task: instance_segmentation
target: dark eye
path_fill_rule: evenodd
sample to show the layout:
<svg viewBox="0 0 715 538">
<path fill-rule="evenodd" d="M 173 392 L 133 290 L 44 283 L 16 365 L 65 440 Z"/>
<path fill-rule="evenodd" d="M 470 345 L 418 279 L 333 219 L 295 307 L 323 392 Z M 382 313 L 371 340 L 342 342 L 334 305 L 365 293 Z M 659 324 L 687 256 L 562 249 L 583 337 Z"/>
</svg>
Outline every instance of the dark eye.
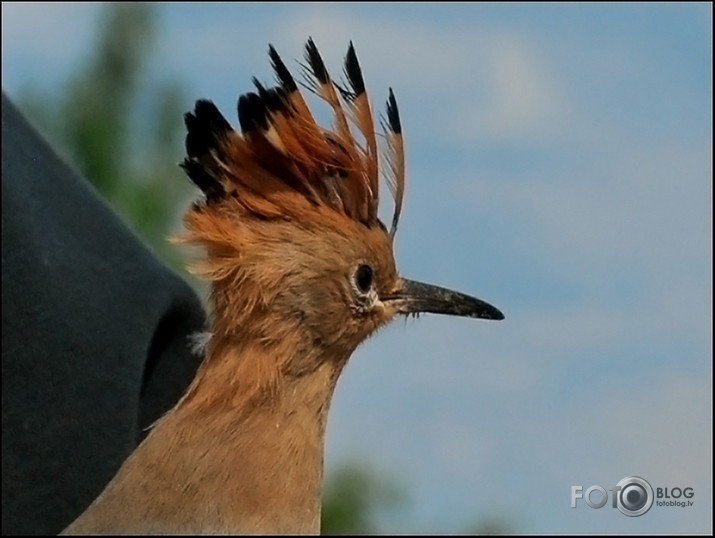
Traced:
<svg viewBox="0 0 715 538">
<path fill-rule="evenodd" d="M 372 286 L 374 277 L 372 268 L 368 265 L 362 263 L 357 269 L 354 275 L 354 281 L 356 285 L 358 290 L 363 293 L 369 292 Z"/>
</svg>

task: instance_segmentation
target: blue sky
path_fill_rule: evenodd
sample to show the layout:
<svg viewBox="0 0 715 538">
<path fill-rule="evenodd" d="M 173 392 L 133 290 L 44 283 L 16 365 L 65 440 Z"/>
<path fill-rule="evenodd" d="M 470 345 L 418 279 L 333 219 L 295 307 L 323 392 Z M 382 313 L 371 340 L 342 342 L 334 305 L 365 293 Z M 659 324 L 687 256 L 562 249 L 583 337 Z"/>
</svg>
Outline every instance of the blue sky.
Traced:
<svg viewBox="0 0 715 538">
<path fill-rule="evenodd" d="M 161 31 L 149 77 L 173 77 L 187 87 L 190 98 L 211 97 L 229 118 L 234 116 L 236 96 L 250 89 L 250 76 L 271 80 L 266 44 L 273 43 L 286 59 L 300 58 L 304 41 L 312 35 L 335 75 L 350 40 L 354 42 L 375 107 L 382 105 L 391 86 L 399 101 L 407 147 L 408 185 L 396 250 L 399 267 L 406 276 L 450 287 L 487 299 L 505 312 L 507 320 L 497 323 L 429 316 L 395 323 L 359 348 L 339 384 L 329 418 L 327 467 L 362 459 L 406 487 L 410 502 L 382 522 L 388 532 L 456 532 L 485 517 L 506 519 L 514 532 L 575 533 L 712 532 L 712 7 L 708 4 L 391 4 L 167 4 L 159 7 Z M 88 57 L 101 7 L 89 4 L 2 4 L 3 88 L 13 98 L 31 84 L 50 90 Z M 642 517 L 630 518 L 611 508 L 570 507 L 571 485 L 611 487 L 627 475 L 641 475 L 655 487 L 694 487 L 693 508 L 654 507 Z"/>
</svg>

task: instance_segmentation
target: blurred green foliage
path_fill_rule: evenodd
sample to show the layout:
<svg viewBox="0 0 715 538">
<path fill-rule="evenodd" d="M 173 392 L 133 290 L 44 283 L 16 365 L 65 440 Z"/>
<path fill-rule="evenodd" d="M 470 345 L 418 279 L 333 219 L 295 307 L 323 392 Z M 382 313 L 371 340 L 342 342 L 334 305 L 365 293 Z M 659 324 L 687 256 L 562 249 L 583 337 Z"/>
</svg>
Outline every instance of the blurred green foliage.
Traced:
<svg viewBox="0 0 715 538">
<path fill-rule="evenodd" d="M 146 69 L 157 35 L 155 6 L 148 4 L 121 3 L 108 5 L 103 11 L 96 43 L 82 67 L 70 76 L 64 87 L 46 96 L 28 87 L 19 104 L 69 162 L 73 164 L 99 191 L 142 239 L 163 259 L 179 271 L 183 271 L 181 253 L 167 243 L 167 236 L 179 229 L 178 222 L 184 206 L 196 193 L 177 165 L 182 155 L 183 113 L 188 101 L 179 85 L 173 81 L 160 81 L 144 88 Z"/>
<path fill-rule="evenodd" d="M 321 517 L 321 534 L 374 534 L 379 532 L 379 523 L 376 519 L 380 514 L 395 511 L 406 504 L 407 494 L 392 480 L 369 470 L 363 464 L 354 462 L 345 464 L 330 475 L 324 489 L 323 511 Z"/>
</svg>

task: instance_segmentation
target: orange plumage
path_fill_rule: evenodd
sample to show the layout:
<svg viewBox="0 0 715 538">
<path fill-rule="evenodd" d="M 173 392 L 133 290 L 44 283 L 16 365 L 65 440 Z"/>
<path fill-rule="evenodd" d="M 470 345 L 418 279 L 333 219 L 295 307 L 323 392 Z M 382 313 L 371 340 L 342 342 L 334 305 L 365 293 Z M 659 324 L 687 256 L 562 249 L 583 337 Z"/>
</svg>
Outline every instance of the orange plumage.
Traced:
<svg viewBox="0 0 715 538">
<path fill-rule="evenodd" d="M 237 105 L 241 133 L 236 132 L 211 102 L 201 99 L 185 117 L 187 158 L 181 165 L 205 196 L 186 211 L 183 241 L 204 247 L 207 257 L 193 269 L 211 282 L 210 335 L 199 371 L 183 398 L 156 425 L 96 500 L 65 532 L 70 533 L 319 533 L 325 426 L 329 404 L 339 375 L 358 344 L 396 316 L 428 312 L 501 320 L 502 313 L 484 301 L 443 288 L 404 279 L 398 275 L 392 245 L 402 206 L 405 180 L 404 144 L 396 100 L 390 89 L 385 120 L 385 165 L 380 168 L 372 115 L 355 49 L 350 44 L 345 62 L 346 86 L 339 86 L 331 80 L 312 39 L 305 46 L 307 85 L 333 109 L 334 127 L 322 128 L 315 121 L 293 78 L 273 46 L 268 51 L 279 84 L 268 89 L 254 79 L 256 91 L 241 96 Z M 377 218 L 381 169 L 396 201 L 389 231 Z"/>
<path fill-rule="evenodd" d="M 206 194 L 208 203 L 236 203 L 259 218 L 287 218 L 307 201 L 314 205 L 323 205 L 370 226 L 377 225 L 379 190 L 378 146 L 370 107 L 357 57 L 351 43 L 346 56 L 345 69 L 348 86 L 343 88 L 332 81 L 313 41 L 309 40 L 306 46 L 306 63 L 307 85 L 332 107 L 335 122 L 334 129 L 321 128 L 314 120 L 292 76 L 273 47 L 269 51 L 278 82 L 276 87 L 266 88 L 254 79 L 257 92 L 243 95 L 239 100 L 238 109 L 242 135 L 234 131 L 215 106 L 210 101 L 198 101 L 193 113 L 186 114 L 188 156 L 183 165 L 189 176 Z M 396 101 L 391 90 L 385 127 L 387 169 L 386 175 L 395 195 L 395 227 L 402 203 L 405 178 L 402 136 Z M 354 128 L 364 137 L 364 145 L 358 142 L 353 133 Z"/>
</svg>

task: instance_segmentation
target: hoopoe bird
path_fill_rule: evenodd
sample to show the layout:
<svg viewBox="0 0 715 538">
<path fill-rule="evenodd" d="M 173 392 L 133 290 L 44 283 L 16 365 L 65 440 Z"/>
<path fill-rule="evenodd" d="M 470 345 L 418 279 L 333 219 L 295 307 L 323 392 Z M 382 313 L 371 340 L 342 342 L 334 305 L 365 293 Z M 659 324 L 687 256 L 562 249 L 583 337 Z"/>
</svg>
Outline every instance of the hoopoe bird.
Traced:
<svg viewBox="0 0 715 538">
<path fill-rule="evenodd" d="M 353 351 L 365 338 L 397 316 L 428 312 L 495 320 L 503 319 L 503 314 L 490 304 L 465 294 L 399 277 L 393 255 L 393 243 L 401 211 L 405 186 L 405 162 L 401 122 L 395 97 L 390 88 L 383 125 L 385 165 L 380 169 L 374 121 L 357 57 L 351 42 L 344 61 L 345 84 L 333 82 L 312 39 L 305 47 L 305 74 L 308 88 L 328 104 L 335 121 L 331 129 L 319 127 L 290 72 L 272 45 L 268 50 L 278 85 L 267 88 L 254 78 L 255 91 L 241 96 L 237 104 L 241 133 L 235 131 L 211 101 L 201 100 L 185 115 L 187 156 L 181 167 L 205 195 L 185 213 L 186 230 L 180 241 L 205 248 L 206 257 L 192 269 L 210 281 L 211 324 L 202 364 L 184 396 L 153 428 L 94 502 L 63 533 L 160 533 L 167 534 L 232 533 L 319 533 L 326 415 L 336 382 Z M 395 202 L 389 229 L 377 218 L 380 173 L 385 176 Z"/>
</svg>

